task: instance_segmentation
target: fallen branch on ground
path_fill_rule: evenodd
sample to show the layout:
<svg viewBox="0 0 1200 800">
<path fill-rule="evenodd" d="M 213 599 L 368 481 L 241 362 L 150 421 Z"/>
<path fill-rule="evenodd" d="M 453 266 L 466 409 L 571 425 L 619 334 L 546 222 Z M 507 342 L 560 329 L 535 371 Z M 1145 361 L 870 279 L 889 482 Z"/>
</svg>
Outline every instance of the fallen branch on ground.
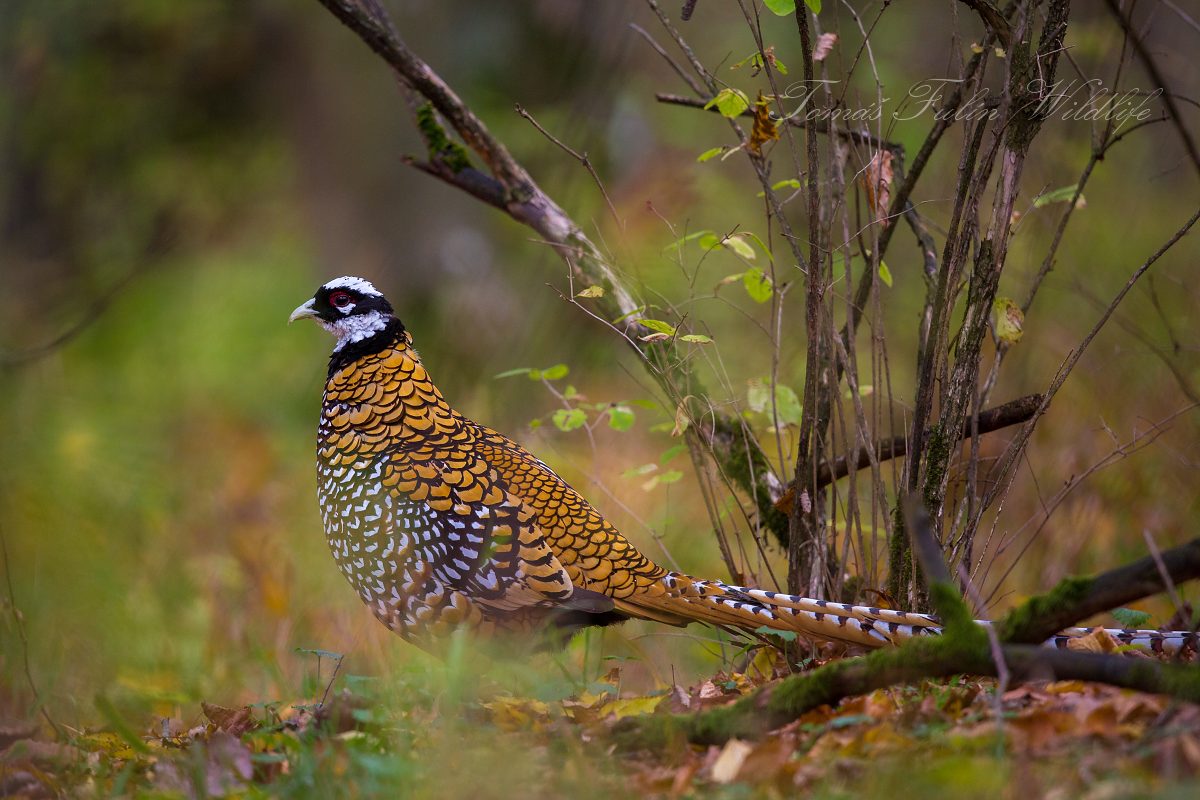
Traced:
<svg viewBox="0 0 1200 800">
<path fill-rule="evenodd" d="M 913 639 L 899 647 L 875 651 L 863 657 L 840 660 L 765 687 L 729 705 L 690 715 L 657 715 L 626 719 L 616 728 L 619 739 L 627 748 L 658 748 L 680 740 L 713 745 L 733 738 L 756 739 L 815 708 L 900 683 L 965 674 L 996 677 L 999 671 L 985 628 L 974 623 L 944 564 L 925 511 L 915 502 L 909 509 L 907 526 L 930 587 L 930 596 L 945 625 L 942 637 Z M 999 648 L 1011 680 L 1064 679 L 1088 681 L 1200 702 L 1200 668 L 1154 660 L 1051 649 L 1039 645 L 1006 642 Z M 1151 557 L 1089 579 L 1075 579 L 1025 604 L 999 624 L 1002 631 L 1043 639 L 1101 609 L 1099 603 L 1119 604 L 1162 590 L 1164 581 Z M 1200 576 L 1200 543 L 1200 539 L 1161 554 L 1172 581 Z"/>
</svg>

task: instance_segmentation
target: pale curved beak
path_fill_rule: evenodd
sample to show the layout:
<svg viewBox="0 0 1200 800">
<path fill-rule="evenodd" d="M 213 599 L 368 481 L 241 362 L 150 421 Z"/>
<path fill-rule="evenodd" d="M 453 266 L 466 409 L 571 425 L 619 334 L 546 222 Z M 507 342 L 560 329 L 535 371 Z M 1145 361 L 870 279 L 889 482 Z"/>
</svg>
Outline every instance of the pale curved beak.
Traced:
<svg viewBox="0 0 1200 800">
<path fill-rule="evenodd" d="M 295 309 L 289 317 L 288 322 L 289 324 L 301 319 L 317 317 L 318 313 L 314 308 L 315 299 L 311 299 L 306 302 Z"/>
</svg>

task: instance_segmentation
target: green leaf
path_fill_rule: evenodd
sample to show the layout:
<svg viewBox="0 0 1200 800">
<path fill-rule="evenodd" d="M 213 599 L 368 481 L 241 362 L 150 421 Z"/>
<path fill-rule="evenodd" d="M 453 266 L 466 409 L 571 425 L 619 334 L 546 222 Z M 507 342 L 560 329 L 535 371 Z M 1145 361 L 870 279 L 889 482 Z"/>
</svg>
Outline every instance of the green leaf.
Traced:
<svg viewBox="0 0 1200 800">
<path fill-rule="evenodd" d="M 651 462 L 643 465 L 625 470 L 622 474 L 622 477 L 626 478 L 639 477 L 658 470 L 658 465 Z"/>
<path fill-rule="evenodd" d="M 764 0 L 764 5 L 773 13 L 779 16 L 789 16 L 794 14 L 796 8 L 796 4 L 795 0 Z"/>
<path fill-rule="evenodd" d="M 639 321 L 641 325 L 653 331 L 665 334 L 672 337 L 676 331 L 676 327 L 664 321 L 653 319 L 644 318 Z"/>
<path fill-rule="evenodd" d="M 773 286 L 769 277 L 759 267 L 752 267 L 743 274 L 743 284 L 749 296 L 757 303 L 766 303 L 773 295 Z"/>
<path fill-rule="evenodd" d="M 687 406 L 687 400 L 686 398 L 676 406 L 674 418 L 674 425 L 671 431 L 671 437 L 677 437 L 683 435 L 690 425 L 690 418 Z"/>
<path fill-rule="evenodd" d="M 750 260 L 754 259 L 756 255 L 752 246 L 744 239 L 742 235 L 731 235 L 721 242 L 722 245 L 730 249 L 738 255 L 745 259 Z"/>
<path fill-rule="evenodd" d="M 742 234 L 742 235 L 756 243 L 761 250 L 766 254 L 769 260 L 773 262 L 773 257 L 770 251 L 770 249 L 762 239 L 754 233 L 748 231 Z"/>
<path fill-rule="evenodd" d="M 887 267 L 886 263 L 881 260 L 878 269 L 878 274 L 880 279 L 887 287 L 891 288 L 893 285 L 893 278 L 889 268 Z"/>
<path fill-rule="evenodd" d="M 688 242 L 706 235 L 709 235 L 713 232 L 706 230 L 700 230 L 692 233 L 677 240 L 664 248 L 664 252 L 674 249 L 678 251 Z M 623 317 L 613 321 L 615 323 L 621 321 Z M 631 312 L 625 316 L 630 316 L 636 312 Z"/>
<path fill-rule="evenodd" d="M 566 432 L 582 427 L 587 421 L 586 413 L 581 409 L 575 408 L 573 409 L 560 409 L 555 411 L 552 418 L 554 425 L 560 430 Z"/>
<path fill-rule="evenodd" d="M 739 90 L 727 87 L 718 92 L 703 108 L 708 109 L 715 106 L 721 115 L 730 118 L 736 118 L 749 108 L 750 104 L 749 98 Z"/>
<path fill-rule="evenodd" d="M 802 407 L 796 393 L 786 384 L 776 384 L 774 391 L 774 409 L 772 409 L 770 384 L 767 378 L 748 381 L 747 402 L 750 410 L 770 416 L 773 412 L 781 424 L 799 425 L 802 415 Z"/>
<path fill-rule="evenodd" d="M 774 636 L 784 641 L 792 641 L 796 640 L 797 636 L 796 632 L 792 631 L 782 631 L 763 625 L 753 631 L 756 633 Z"/>
<path fill-rule="evenodd" d="M 688 334 L 680 337 L 681 341 L 690 343 L 705 344 L 712 343 L 713 339 L 707 335 L 699 334 Z"/>
<path fill-rule="evenodd" d="M 1068 186 L 1064 186 L 1041 195 L 1035 199 L 1033 204 L 1035 208 L 1040 208 L 1055 202 L 1068 202 L 1074 197 L 1078 188 L 1078 184 Z M 1080 198 L 1082 201 L 1082 194 Z"/>
<path fill-rule="evenodd" d="M 626 405 L 617 405 L 608 409 L 609 421 L 610 428 L 619 431 L 627 431 L 634 425 L 636 417 L 634 411 Z"/>
<path fill-rule="evenodd" d="M 714 291 L 723 286 L 743 280 L 745 275 L 744 271 L 729 275 L 721 279 L 716 285 Z"/>
<path fill-rule="evenodd" d="M 1124 628 L 1137 629 L 1144 628 L 1149 622 L 1151 618 L 1150 614 L 1145 612 L 1127 608 L 1119 608 L 1112 611 L 1112 615 Z"/>
<path fill-rule="evenodd" d="M 532 371 L 531 368 L 516 368 L 499 373 L 493 376 L 495 379 L 499 379 L 511 377 L 519 375 L 528 375 Z"/>
<path fill-rule="evenodd" d="M 570 371 L 566 364 L 560 363 L 540 371 L 540 378 L 546 380 L 557 380 L 566 377 Z"/>
<path fill-rule="evenodd" d="M 770 390 L 765 380 L 752 380 L 748 382 L 747 401 L 750 410 L 761 413 L 766 411 L 770 402 Z"/>
<path fill-rule="evenodd" d="M 673 446 L 664 451 L 660 458 L 660 463 L 664 464 L 686 451 L 688 446 L 684 442 Z"/>
<path fill-rule="evenodd" d="M 296 648 L 294 652 L 316 655 L 317 657 L 336 661 L 341 660 L 344 656 L 343 654 L 321 649 Z"/>
<path fill-rule="evenodd" d="M 722 247 L 722 241 L 715 233 L 707 232 L 699 238 L 698 244 L 703 250 L 710 251 Z"/>
<path fill-rule="evenodd" d="M 748 63 L 750 63 L 755 67 L 759 66 L 760 60 L 760 54 L 756 52 L 730 66 L 730 70 L 735 70 L 739 69 Z"/>
<path fill-rule="evenodd" d="M 711 148 L 705 151 L 697 158 L 697 162 L 702 163 L 720 155 L 726 150 L 726 146 L 718 146 L 720 147 Z"/>
<path fill-rule="evenodd" d="M 670 470 L 659 474 L 658 479 L 659 483 L 668 484 L 679 481 L 683 476 L 683 472 L 676 470 Z"/>
<path fill-rule="evenodd" d="M 822 6 L 821 0 L 805 0 L 806 6 L 815 14 L 820 14 Z"/>
<path fill-rule="evenodd" d="M 647 309 L 645 306 L 640 306 L 612 320 L 612 324 L 618 324 L 626 319 L 640 314 Z M 689 236 L 684 238 L 690 238 Z"/>
<path fill-rule="evenodd" d="M 783 384 L 777 384 L 775 392 L 775 410 L 780 422 L 792 425 L 800 425 L 802 413 L 802 407 L 795 392 L 790 387 Z"/>
<path fill-rule="evenodd" d="M 771 186 L 772 191 L 777 191 L 782 188 L 797 189 L 801 188 L 802 184 L 798 179 L 786 179 L 777 182 Z M 765 197 L 765 192 L 758 192 L 755 197 Z"/>
<path fill-rule="evenodd" d="M 576 298 L 599 298 L 604 296 L 605 290 L 603 286 L 597 285 L 591 285 L 576 294 Z"/>
</svg>

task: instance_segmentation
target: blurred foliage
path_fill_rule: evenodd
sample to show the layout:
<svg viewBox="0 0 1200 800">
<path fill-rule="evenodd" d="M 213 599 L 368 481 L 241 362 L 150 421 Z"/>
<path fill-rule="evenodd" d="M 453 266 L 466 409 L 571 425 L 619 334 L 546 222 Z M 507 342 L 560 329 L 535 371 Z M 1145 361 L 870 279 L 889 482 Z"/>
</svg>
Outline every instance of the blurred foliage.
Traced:
<svg viewBox="0 0 1200 800">
<path fill-rule="evenodd" d="M 580 489 L 653 558 L 704 575 L 722 570 L 687 460 L 679 455 L 675 409 L 661 407 L 618 340 L 559 298 L 570 289 L 560 262 L 514 224 L 400 164 L 401 154 L 420 149 L 390 75 L 315 3 L 212 3 L 201 0 L 15 1 L 0 8 L 0 271 L 0 510 L 17 609 L 0 602 L 0 716 L 25 717 L 33 707 L 16 619 L 23 620 L 32 674 L 50 713 L 77 729 L 106 721 L 93 699 L 101 693 L 140 735 L 148 718 L 198 725 L 201 699 L 229 706 L 313 696 L 311 647 L 347 653 L 344 674 L 381 677 L 386 735 L 302 738 L 263 749 L 304 750 L 280 791 L 306 796 L 341 793 L 350 779 L 368 795 L 415 782 L 433 797 L 499 789 L 467 784 L 489 774 L 534 781 L 545 795 L 616 792 L 605 757 L 570 737 L 505 740 L 495 728 L 457 720 L 462 696 L 488 696 L 398 641 L 364 612 L 329 560 L 316 511 L 312 443 L 328 344 L 320 330 L 286 328 L 286 313 L 330 276 L 358 273 L 377 281 L 393 299 L 445 394 L 465 413 L 518 437 Z M 553 196 L 593 231 L 674 331 L 673 305 L 687 307 L 690 356 L 699 359 L 715 402 L 738 406 L 765 430 L 771 357 L 766 300 L 798 278 L 785 264 L 769 285 L 762 201 L 742 159 L 696 159 L 729 136 L 718 115 L 655 104 L 654 91 L 676 91 L 675 77 L 626 25 L 653 23 L 643 3 L 552 0 L 517 4 L 393 2 L 398 29 L 467 99 Z M 1006 500 L 999 535 L 1037 528 L 1045 502 L 1061 485 L 1187 402 L 1171 370 L 1200 383 L 1195 327 L 1197 250 L 1192 236 L 1117 313 L 1038 430 L 1027 467 Z M 1196 187 L 1168 125 L 1155 125 L 1121 143 L 1099 168 L 1000 384 L 1004 398 L 1040 390 L 1131 270 L 1161 243 L 1196 202 Z M 1003 587 L 1005 600 L 1143 552 L 1143 529 L 1165 547 L 1192 535 L 1200 513 L 1196 489 L 1200 427 L 1195 411 L 1176 418 L 1163 438 L 1091 476 L 1068 496 Z M 579 637 L 563 657 L 539 656 L 511 674 L 510 696 L 557 699 L 587 688 L 613 659 L 624 659 L 625 688 L 642 693 L 731 667 L 736 649 L 720 634 L 632 625 Z M 1020 299 L 1039 264 L 1062 204 L 1032 199 L 1074 182 L 1090 148 L 1086 125 L 1060 122 L 1042 134 L 1026 172 L 1024 212 L 1011 246 L 1012 280 L 1000 294 Z M 890 88 L 944 73 L 953 21 L 932 1 L 893 11 L 871 37 L 877 71 Z M 889 284 L 881 301 L 897 419 L 906 405 L 921 285 L 919 252 L 905 240 L 888 253 Z M 735 6 L 702 2 L 686 34 L 724 81 L 753 98 L 763 81 L 727 68 L 754 50 Z M 1103 73 L 1120 41 L 1101 9 L 1081 8 L 1069 41 L 1083 70 Z M 622 221 L 615 224 L 586 173 L 510 110 L 514 100 L 597 164 Z M 784 388 L 804 386 L 800 292 L 788 294 L 779 373 Z M 951 797 L 965 776 L 1020 767 L 955 753 L 921 779 Z M 951 145 L 930 166 L 922 211 L 943 225 L 958 155 Z M 1165 65 L 1185 96 L 1200 88 L 1184 57 L 1196 40 L 1182 27 L 1158 31 Z M 763 34 L 787 64 L 799 64 L 793 22 L 764 15 Z M 897 770 L 825 786 L 827 796 L 888 792 L 903 773 Z M 842 31 L 841 59 L 857 47 L 853 23 L 831 4 L 821 14 Z M 929 124 L 919 118 L 888 132 L 914 154 Z M 549 364 L 536 380 L 493 380 L 495 374 Z M 766 585 L 779 559 L 750 561 L 750 575 Z M 427 770 L 469 757 L 476 769 L 447 776 Z M 875 87 L 863 83 L 850 93 L 870 100 Z M 1000 556 L 996 575 L 1016 556 L 1016 546 Z M 1147 341 L 1168 352 L 1170 367 L 1153 355 Z M 77 328 L 61 347 L 40 348 Z M 1146 604 L 1160 622 L 1168 607 Z"/>
</svg>

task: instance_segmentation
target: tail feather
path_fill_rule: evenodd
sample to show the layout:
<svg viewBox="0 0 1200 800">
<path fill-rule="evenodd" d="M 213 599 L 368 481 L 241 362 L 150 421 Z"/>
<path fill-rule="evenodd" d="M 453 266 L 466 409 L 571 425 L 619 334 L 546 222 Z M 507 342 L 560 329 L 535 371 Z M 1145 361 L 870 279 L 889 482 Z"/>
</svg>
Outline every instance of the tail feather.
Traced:
<svg viewBox="0 0 1200 800">
<path fill-rule="evenodd" d="M 775 631 L 794 632 L 811 639 L 834 641 L 874 648 L 898 644 L 915 637 L 942 634 L 939 620 L 931 615 L 866 606 L 846 604 L 694 578 L 681 573 L 672 572 L 663 576 L 661 585 L 666 591 L 653 597 L 631 598 L 622 605 L 632 614 L 661 620 L 664 616 L 734 628 L 752 632 L 764 627 Z M 1173 654 L 1183 650 L 1200 651 L 1200 637 L 1194 632 L 1105 628 L 1106 632 L 1119 644 L 1162 654 Z M 1094 633 L 1092 628 L 1070 628 L 1047 640 L 1046 646 L 1066 648 L 1071 641 Z M 980 625 L 991 625 L 988 621 L 978 620 Z"/>
</svg>

